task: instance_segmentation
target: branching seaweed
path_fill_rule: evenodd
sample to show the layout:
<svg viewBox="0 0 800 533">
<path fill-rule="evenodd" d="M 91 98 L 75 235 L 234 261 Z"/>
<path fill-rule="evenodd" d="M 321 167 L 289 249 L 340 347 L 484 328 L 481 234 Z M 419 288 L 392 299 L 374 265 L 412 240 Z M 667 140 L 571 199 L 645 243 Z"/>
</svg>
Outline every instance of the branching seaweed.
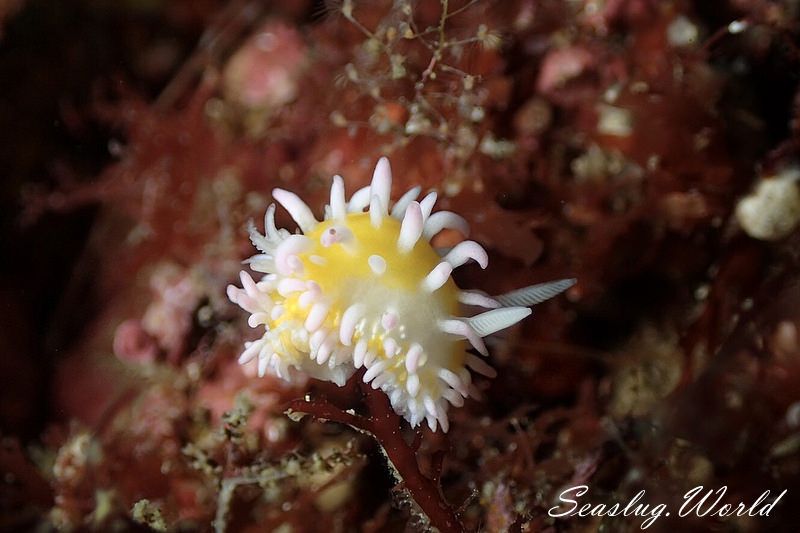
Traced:
<svg viewBox="0 0 800 533">
<path fill-rule="evenodd" d="M 423 26 L 432 15 L 408 1 L 396 2 L 373 30 L 356 15 L 356 4 L 351 0 L 345 0 L 339 8 L 340 14 L 366 38 L 352 62 L 346 64 L 340 80 L 343 84 L 352 84 L 360 94 L 372 103 L 366 105 L 372 111 L 368 117 L 359 117 L 356 110 L 349 116 L 337 109 L 330 116 L 335 125 L 352 129 L 367 128 L 377 134 L 388 136 L 389 142 L 383 149 L 388 152 L 406 145 L 416 138 L 428 138 L 440 143 L 449 159 L 463 166 L 477 151 L 492 157 L 503 158 L 514 152 L 513 143 L 495 138 L 486 122 L 485 104 L 489 93 L 487 88 L 482 86 L 483 77 L 472 65 L 470 58 L 476 54 L 493 52 L 502 44 L 499 34 L 477 19 L 487 10 L 478 0 L 470 0 L 454 8 L 449 0 L 440 0 L 440 10 L 436 23 Z M 464 18 L 469 24 L 453 24 Z"/>
<path fill-rule="evenodd" d="M 432 476 L 426 476 L 422 471 L 416 456 L 417 443 L 409 444 L 403 437 L 402 429 L 406 424 L 400 416 L 394 412 L 385 394 L 375 390 L 362 381 L 362 371 L 351 377 L 350 384 L 357 383 L 366 414 L 361 416 L 350 410 L 343 410 L 329 401 L 322 399 L 303 399 L 290 402 L 287 413 L 291 416 L 308 414 L 319 420 L 328 420 L 348 425 L 360 431 L 371 434 L 381 446 L 389 461 L 398 482 L 397 488 L 405 489 L 422 511 L 431 525 L 444 533 L 465 531 L 455 511 L 445 500 L 440 490 L 440 480 L 442 453 L 436 459 Z"/>
</svg>

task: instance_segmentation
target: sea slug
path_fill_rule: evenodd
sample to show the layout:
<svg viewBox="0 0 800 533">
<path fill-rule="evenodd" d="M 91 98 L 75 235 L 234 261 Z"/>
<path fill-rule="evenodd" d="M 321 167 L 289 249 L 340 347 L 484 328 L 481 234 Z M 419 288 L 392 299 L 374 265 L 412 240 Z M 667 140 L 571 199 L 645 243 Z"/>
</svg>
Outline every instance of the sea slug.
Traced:
<svg viewBox="0 0 800 533">
<path fill-rule="evenodd" d="M 468 236 L 467 221 L 451 211 L 432 211 L 438 194 L 431 192 L 418 202 L 420 187 L 412 188 L 392 204 L 390 200 L 392 178 L 389 160 L 379 159 L 370 185 L 359 190 L 346 202 L 343 178 L 335 175 L 322 221 L 317 221 L 311 209 L 295 193 L 275 188 L 272 196 L 289 212 L 302 234 L 275 228 L 275 204 L 268 206 L 263 236 L 251 223 L 250 240 L 262 252 L 246 261 L 252 270 L 266 274 L 258 281 L 241 271 L 242 288 L 228 286 L 228 298 L 250 313 L 249 326 L 264 329 L 260 339 L 246 343 L 238 362 L 256 364 L 260 377 L 269 372 L 291 382 L 298 372 L 341 385 L 358 369 L 364 367 L 363 381 L 387 393 L 393 409 L 415 427 L 425 420 L 431 429 L 449 430 L 448 405 L 461 406 L 465 398 L 474 394 L 470 370 L 492 378 L 496 372 L 480 357 L 489 354 L 482 338 L 518 322 L 532 313 L 528 306 L 560 292 L 572 284 L 572 279 L 531 287 L 492 299 L 481 292 L 460 290 L 451 277 L 452 270 L 471 260 L 486 268 L 489 259 L 486 252 L 477 242 L 465 240 L 448 250 L 436 250 L 429 242 L 434 235 L 447 228 Z M 462 317 L 464 306 L 479 306 L 490 310 L 472 317 Z M 479 355 L 469 353 L 467 342 Z"/>
</svg>

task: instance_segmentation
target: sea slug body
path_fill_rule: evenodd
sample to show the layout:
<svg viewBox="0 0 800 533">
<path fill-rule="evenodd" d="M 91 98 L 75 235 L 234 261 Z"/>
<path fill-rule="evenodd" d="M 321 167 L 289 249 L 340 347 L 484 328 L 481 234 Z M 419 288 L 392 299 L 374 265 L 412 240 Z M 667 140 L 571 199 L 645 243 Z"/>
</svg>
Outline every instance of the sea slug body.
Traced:
<svg viewBox="0 0 800 533">
<path fill-rule="evenodd" d="M 341 385 L 359 368 L 364 367 L 363 381 L 386 393 L 394 410 L 415 426 L 425 421 L 432 430 L 448 431 L 448 405 L 461 406 L 467 396 L 475 395 L 470 370 L 493 378 L 495 372 L 481 357 L 467 352 L 468 344 L 483 356 L 488 354 L 482 338 L 519 321 L 532 313 L 528 307 L 507 305 L 531 305 L 525 298 L 511 304 L 474 292 L 460 290 L 451 277 L 452 270 L 473 259 L 484 269 L 489 261 L 484 248 L 472 241 L 463 241 L 442 255 L 428 242 L 438 232 L 451 228 L 467 236 L 468 227 L 463 218 L 449 211 L 432 212 L 437 195 L 434 191 L 418 202 L 419 187 L 412 188 L 394 204 L 390 203 L 392 177 L 388 159 L 379 159 L 370 185 L 359 190 L 346 202 L 343 179 L 335 175 L 323 221 L 317 221 L 312 211 L 296 194 L 276 188 L 272 196 L 287 210 L 303 233 L 294 234 L 275 226 L 275 204 L 267 208 L 263 236 L 251 224 L 250 238 L 261 253 L 247 260 L 252 270 L 266 274 L 257 282 L 243 270 L 241 274 L 242 288 L 228 286 L 228 298 L 249 313 L 249 326 L 264 329 L 260 339 L 246 343 L 238 362 L 256 364 L 261 377 L 268 372 L 289 381 L 299 372 Z M 469 318 L 463 318 L 463 305 L 484 307 L 492 310 Z"/>
</svg>

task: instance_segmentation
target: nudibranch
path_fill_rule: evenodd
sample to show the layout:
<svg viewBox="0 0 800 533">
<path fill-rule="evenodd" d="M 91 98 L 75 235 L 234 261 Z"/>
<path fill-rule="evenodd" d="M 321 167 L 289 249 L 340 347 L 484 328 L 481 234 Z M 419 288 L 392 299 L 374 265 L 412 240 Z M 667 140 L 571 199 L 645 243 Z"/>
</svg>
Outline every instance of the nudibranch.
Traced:
<svg viewBox="0 0 800 533">
<path fill-rule="evenodd" d="M 470 370 L 492 378 L 496 373 L 481 357 L 489 354 L 482 338 L 518 322 L 532 313 L 528 306 L 570 286 L 571 280 L 525 289 L 493 299 L 481 292 L 460 290 L 451 277 L 452 270 L 471 260 L 486 268 L 489 259 L 486 252 L 477 242 L 465 240 L 448 250 L 436 250 L 429 240 L 445 228 L 455 230 L 467 237 L 469 228 L 463 217 L 448 211 L 432 211 L 438 195 L 433 191 L 417 202 L 421 187 L 412 188 L 392 204 L 390 200 L 392 177 L 389 161 L 383 157 L 377 163 L 370 185 L 359 190 L 346 202 L 343 178 L 335 175 L 322 222 L 316 219 L 311 209 L 295 193 L 275 188 L 272 197 L 288 211 L 302 233 L 293 233 L 275 226 L 275 203 L 266 210 L 264 235 L 250 223 L 251 242 L 261 253 L 246 260 L 252 270 L 265 274 L 258 282 L 242 270 L 242 288 L 228 286 L 228 298 L 249 313 L 249 326 L 264 329 L 260 339 L 246 343 L 238 362 L 257 365 L 259 377 L 268 372 L 291 382 L 299 372 L 341 385 L 357 370 L 364 367 L 363 381 L 386 393 L 394 410 L 416 426 L 425 420 L 431 429 L 449 430 L 448 405 L 461 406 L 467 397 L 475 394 Z M 464 306 L 490 309 L 475 316 L 463 317 Z M 468 352 L 470 345 L 479 355 Z"/>
</svg>

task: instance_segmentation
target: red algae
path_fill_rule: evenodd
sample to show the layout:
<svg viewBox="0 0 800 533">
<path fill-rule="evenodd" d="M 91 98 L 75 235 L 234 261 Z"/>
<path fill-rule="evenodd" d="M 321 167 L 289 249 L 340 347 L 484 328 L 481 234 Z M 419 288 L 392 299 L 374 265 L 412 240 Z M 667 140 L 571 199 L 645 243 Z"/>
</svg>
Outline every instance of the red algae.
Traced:
<svg viewBox="0 0 800 533">
<path fill-rule="evenodd" d="M 122 45 L 107 52 L 129 68 L 91 74 L 79 88 L 90 100 L 64 101 L 58 116 L 75 138 L 64 152 L 46 152 L 36 135 L 22 131 L 12 170 L 15 213 L 31 230 L 0 230 L 19 266 L 9 265 L 0 293 L 8 331 L 2 368 L 32 386 L 1 386 L 0 529 L 263 531 L 424 531 L 566 531 L 639 529 L 643 517 L 548 515 L 564 489 L 587 484 L 597 502 L 628 501 L 638 492 L 677 511 L 687 489 L 729 487 L 724 502 L 752 501 L 766 489 L 789 491 L 767 517 L 660 516 L 653 530 L 792 530 L 798 496 L 800 404 L 800 234 L 790 209 L 765 196 L 751 209 L 787 213 L 778 222 L 742 219 L 742 205 L 767 180 L 782 179 L 791 188 L 798 158 L 797 12 L 790 1 L 655 2 L 651 0 L 344 2 L 174 2 L 119 5 L 120 13 L 149 13 L 115 23 L 144 55 L 126 56 Z M 575 277 L 578 283 L 564 295 L 536 306 L 529 322 L 487 340 L 497 378 L 473 383 L 481 396 L 452 411 L 449 433 L 414 430 L 356 375 L 343 388 L 309 378 L 290 385 L 235 362 L 253 332 L 224 294 L 250 252 L 247 223 L 260 220 L 275 187 L 293 190 L 319 214 L 334 174 L 342 175 L 350 192 L 367 185 L 376 158 L 390 155 L 398 191 L 416 186 L 437 191 L 443 208 L 463 215 L 491 256 L 489 269 L 461 268 L 455 281 L 494 294 L 552 279 Z M 18 31 L 43 12 L 32 2 L 13 2 L 0 11 L 1 36 L 11 55 L 24 46 Z M 70 260 L 54 265 L 22 251 L 59 247 L 58 221 L 87 228 Z M 23 184 L 27 153 L 59 162 L 39 171 L 56 176 L 51 183 Z M 78 54 L 84 45 L 65 29 L 56 36 Z M 52 98 L 49 85 L 26 78 L 32 93 Z M 451 248 L 461 237 L 443 231 L 433 245 Z M 10 124 L 27 120 L 0 106 L 0 119 Z M 15 64 L 0 53 L 0 75 Z M 278 212 L 278 227 L 291 225 L 288 215 Z M 75 8 L 91 10 L 93 3 L 74 0 Z M 88 163 L 81 145 L 97 151 Z M 46 281 L 57 270 L 61 285 Z"/>
</svg>

